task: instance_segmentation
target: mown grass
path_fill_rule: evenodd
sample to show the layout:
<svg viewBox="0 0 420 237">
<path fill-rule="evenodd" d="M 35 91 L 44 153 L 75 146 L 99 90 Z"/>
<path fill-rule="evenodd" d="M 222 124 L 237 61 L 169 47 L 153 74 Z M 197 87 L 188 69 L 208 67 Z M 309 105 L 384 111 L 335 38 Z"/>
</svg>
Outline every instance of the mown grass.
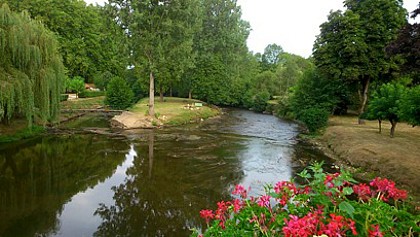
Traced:
<svg viewBox="0 0 420 237">
<path fill-rule="evenodd" d="M 203 102 L 198 100 L 181 98 L 171 97 L 165 97 L 164 102 L 160 102 L 158 97 L 155 100 L 155 117 L 161 122 L 165 125 L 173 126 L 191 123 L 199 121 L 202 119 L 206 119 L 217 115 L 221 112 L 218 109 L 209 107 Z M 129 110 L 136 113 L 140 116 L 147 116 L 148 112 L 148 97 L 141 100 Z M 201 103 L 204 105 L 202 107 L 198 107 L 192 106 L 191 108 L 187 105 L 194 105 L 194 103 Z"/>
<path fill-rule="evenodd" d="M 64 101 L 60 103 L 60 108 L 63 109 L 96 109 L 100 108 L 104 106 L 104 102 L 105 96 L 98 96 L 100 97 L 86 98 L 79 98 L 75 100 L 70 100 Z"/>
<path fill-rule="evenodd" d="M 414 195 L 420 197 L 420 183 L 418 178 L 420 171 L 420 127 L 413 127 L 405 123 L 398 123 L 394 138 L 390 138 L 390 123 L 383 120 L 382 133 L 379 133 L 378 125 L 378 121 L 368 121 L 364 124 L 359 125 L 357 116 L 334 116 L 329 119 L 329 125 L 326 129 L 324 134 L 316 139 L 325 147 L 329 148 L 337 158 L 345 161 L 349 163 L 354 167 L 362 169 L 367 174 L 374 172 L 377 175 L 384 177 L 391 178 L 401 185 L 412 191 Z"/>
</svg>

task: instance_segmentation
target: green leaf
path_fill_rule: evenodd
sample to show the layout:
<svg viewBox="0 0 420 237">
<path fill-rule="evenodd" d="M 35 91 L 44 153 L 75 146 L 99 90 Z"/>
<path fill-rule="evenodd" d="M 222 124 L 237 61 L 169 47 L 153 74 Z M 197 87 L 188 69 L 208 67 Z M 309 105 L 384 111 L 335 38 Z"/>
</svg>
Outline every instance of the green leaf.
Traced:
<svg viewBox="0 0 420 237">
<path fill-rule="evenodd" d="M 353 214 L 355 210 L 353 206 L 348 202 L 344 201 L 339 204 L 339 209 L 344 212 L 348 214 L 351 218 L 354 218 Z"/>
<path fill-rule="evenodd" d="M 353 193 L 353 189 L 350 187 L 344 187 L 343 190 L 343 194 L 347 196 L 347 195 L 351 195 Z"/>
</svg>

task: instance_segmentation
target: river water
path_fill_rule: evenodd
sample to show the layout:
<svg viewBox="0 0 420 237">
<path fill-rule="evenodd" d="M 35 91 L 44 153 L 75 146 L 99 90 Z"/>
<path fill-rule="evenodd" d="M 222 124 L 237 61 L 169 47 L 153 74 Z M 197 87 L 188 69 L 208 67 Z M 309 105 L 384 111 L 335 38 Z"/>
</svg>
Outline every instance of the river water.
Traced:
<svg viewBox="0 0 420 237">
<path fill-rule="evenodd" d="M 138 130 L 126 131 L 120 136 L 115 136 L 81 133 L 77 130 L 69 130 L 64 133 L 0 146 L 0 236 L 189 236 L 191 227 L 201 229 L 204 224 L 199 215 L 200 209 L 215 209 L 217 201 L 228 199 L 236 183 L 251 188 L 251 194 L 255 195 L 262 194 L 264 184 L 289 179 L 306 164 L 303 157 L 322 159 L 322 157 L 296 141 L 298 126 L 271 116 L 240 110 L 229 110 L 222 118 L 198 125 L 158 130 Z M 69 124 L 68 127 L 105 126 L 104 119 L 90 120 L 84 123 Z"/>
</svg>

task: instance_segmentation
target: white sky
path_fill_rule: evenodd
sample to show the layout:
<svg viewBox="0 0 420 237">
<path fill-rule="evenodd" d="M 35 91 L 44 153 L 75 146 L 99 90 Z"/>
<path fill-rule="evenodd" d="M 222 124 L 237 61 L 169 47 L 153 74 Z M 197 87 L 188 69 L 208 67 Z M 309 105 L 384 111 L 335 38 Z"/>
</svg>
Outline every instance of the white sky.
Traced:
<svg viewBox="0 0 420 237">
<path fill-rule="evenodd" d="M 307 57 L 311 55 L 312 51 L 312 47 L 316 37 L 319 33 L 319 25 L 326 21 L 330 10 L 335 10 L 342 9 L 343 0 L 250 0 L 238 0 L 239 5 L 241 5 L 244 20 L 250 22 L 252 30 L 247 43 L 250 50 L 261 53 L 268 44 L 275 43 L 281 46 L 287 52 Z M 418 6 L 420 0 L 404 0 L 404 5 L 410 13 Z M 84 0 L 88 3 L 95 3 L 103 4 L 104 0 Z"/>
</svg>

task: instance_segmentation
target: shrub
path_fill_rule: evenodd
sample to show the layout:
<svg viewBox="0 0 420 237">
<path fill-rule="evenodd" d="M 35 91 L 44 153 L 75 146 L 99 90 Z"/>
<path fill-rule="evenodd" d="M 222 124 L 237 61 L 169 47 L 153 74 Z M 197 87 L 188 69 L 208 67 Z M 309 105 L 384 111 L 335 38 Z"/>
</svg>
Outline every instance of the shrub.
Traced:
<svg viewBox="0 0 420 237">
<path fill-rule="evenodd" d="M 84 80 L 82 77 L 78 76 L 75 77 L 71 79 L 68 79 L 66 82 L 66 88 L 70 91 L 76 93 L 77 98 L 81 92 L 82 93 L 85 89 L 85 85 Z"/>
<path fill-rule="evenodd" d="M 320 129 L 327 126 L 328 120 L 329 112 L 324 109 L 315 107 L 312 108 L 304 109 L 297 114 L 297 119 L 305 124 L 310 133 L 315 133 Z"/>
<path fill-rule="evenodd" d="M 265 91 L 260 91 L 262 92 L 257 93 L 254 98 L 253 101 L 253 105 L 252 107 L 254 111 L 258 112 L 262 112 L 266 110 L 267 103 L 270 98 L 270 96 L 269 92 Z"/>
<path fill-rule="evenodd" d="M 115 77 L 110 80 L 110 81 L 108 85 L 106 93 L 105 104 L 109 105 L 111 108 L 116 109 L 125 109 L 132 105 L 131 104 L 133 99 L 133 93 L 129 87 L 125 80 L 119 77 Z"/>
<path fill-rule="evenodd" d="M 266 185 L 266 194 L 258 197 L 248 197 L 248 190 L 238 184 L 232 193 L 236 199 L 232 201 L 218 201 L 216 210 L 202 210 L 199 215 L 205 219 L 208 228 L 202 235 L 196 229 L 192 236 L 276 236 L 299 237 L 328 236 L 418 236 L 420 230 L 418 216 L 409 212 L 410 208 L 404 201 L 407 197 L 407 192 L 395 187 L 395 183 L 387 179 L 376 178 L 368 184 L 358 184 L 351 176 L 349 172 L 344 171 L 340 173 L 328 174 L 323 172 L 321 163 L 309 167 L 310 171 L 305 170 L 298 175 L 305 180 L 305 184 L 300 185 L 293 182 L 285 181 L 278 182 L 274 186 Z"/>
<path fill-rule="evenodd" d="M 80 98 L 92 98 L 96 97 L 103 96 L 106 94 L 104 91 L 92 91 L 86 90 L 82 92 L 79 95 Z"/>
</svg>

